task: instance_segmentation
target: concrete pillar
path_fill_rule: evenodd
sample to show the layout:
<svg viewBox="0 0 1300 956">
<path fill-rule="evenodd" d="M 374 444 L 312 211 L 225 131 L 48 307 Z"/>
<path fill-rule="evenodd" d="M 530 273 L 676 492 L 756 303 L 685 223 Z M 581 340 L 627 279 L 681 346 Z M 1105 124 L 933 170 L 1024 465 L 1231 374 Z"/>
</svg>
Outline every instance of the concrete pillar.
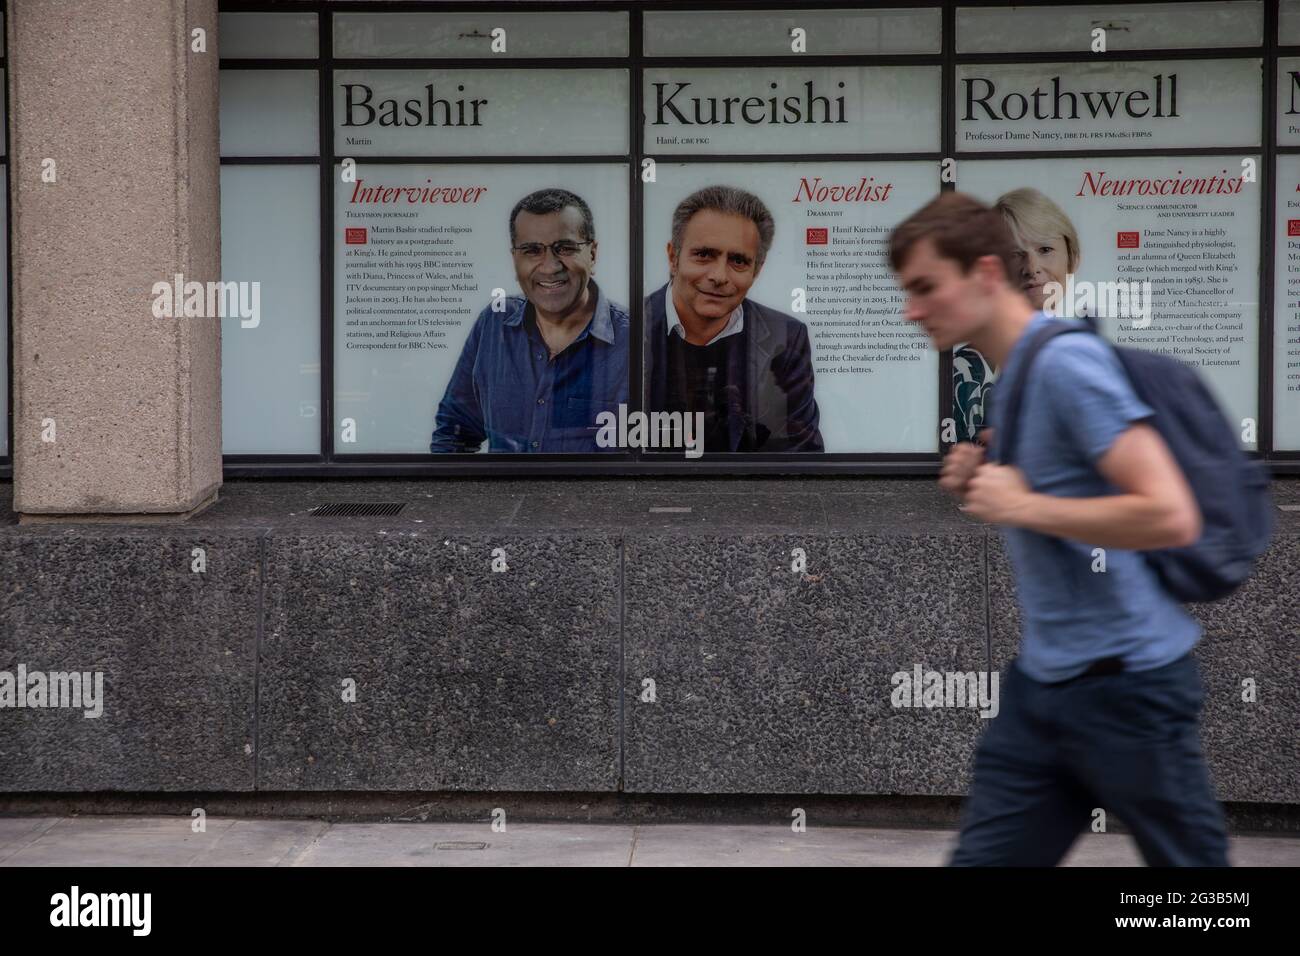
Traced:
<svg viewBox="0 0 1300 956">
<path fill-rule="evenodd" d="M 154 318 L 153 285 L 181 273 L 186 281 L 220 280 L 217 0 L 10 0 L 8 18 L 13 321 L 14 508 L 25 520 L 134 520 L 184 517 L 214 501 L 221 482 L 220 327 L 218 318 Z M 191 51 L 191 31 L 205 29 L 207 52 Z M 42 181 L 52 159 L 56 182 Z"/>
</svg>

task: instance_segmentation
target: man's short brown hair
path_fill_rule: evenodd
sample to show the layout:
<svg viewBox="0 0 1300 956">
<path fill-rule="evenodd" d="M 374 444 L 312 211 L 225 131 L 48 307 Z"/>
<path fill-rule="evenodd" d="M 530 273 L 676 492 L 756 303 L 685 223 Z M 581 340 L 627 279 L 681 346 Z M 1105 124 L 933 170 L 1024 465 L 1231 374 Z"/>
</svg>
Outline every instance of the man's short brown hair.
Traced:
<svg viewBox="0 0 1300 956">
<path fill-rule="evenodd" d="M 895 228 L 890 237 L 889 260 L 893 271 L 898 272 L 915 245 L 926 239 L 932 240 L 939 255 L 958 262 L 963 273 L 967 273 L 976 260 L 987 255 L 995 255 L 1003 261 L 1009 283 L 1018 288 L 1020 267 L 1016 257 L 1017 245 L 1004 218 L 998 211 L 963 193 L 945 192 L 914 213 Z"/>
<path fill-rule="evenodd" d="M 756 271 L 762 267 L 773 240 L 775 227 L 772 214 L 760 198 L 751 193 L 733 186 L 715 185 L 702 188 L 688 196 L 680 202 L 673 213 L 671 225 L 671 239 L 674 257 L 680 254 L 687 224 L 699 212 L 712 211 L 728 215 L 734 215 L 751 220 L 756 226 L 759 236 L 759 244 L 755 265 Z"/>
</svg>

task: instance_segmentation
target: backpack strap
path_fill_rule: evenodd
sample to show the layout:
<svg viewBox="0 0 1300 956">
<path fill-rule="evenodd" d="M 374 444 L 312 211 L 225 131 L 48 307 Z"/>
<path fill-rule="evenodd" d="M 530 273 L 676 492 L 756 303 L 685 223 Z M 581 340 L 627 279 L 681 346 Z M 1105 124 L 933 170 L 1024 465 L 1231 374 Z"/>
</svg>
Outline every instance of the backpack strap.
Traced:
<svg viewBox="0 0 1300 956">
<path fill-rule="evenodd" d="M 1021 407 L 1030 369 L 1036 357 L 1047 342 L 1058 335 L 1075 332 L 1097 332 L 1093 322 L 1081 327 L 1059 319 L 1051 319 L 1033 334 L 1018 365 L 1017 374 L 1001 386 L 994 394 L 989 417 L 993 425 L 995 438 L 993 459 L 1001 464 L 1008 465 L 1012 463 L 1019 426 Z"/>
</svg>

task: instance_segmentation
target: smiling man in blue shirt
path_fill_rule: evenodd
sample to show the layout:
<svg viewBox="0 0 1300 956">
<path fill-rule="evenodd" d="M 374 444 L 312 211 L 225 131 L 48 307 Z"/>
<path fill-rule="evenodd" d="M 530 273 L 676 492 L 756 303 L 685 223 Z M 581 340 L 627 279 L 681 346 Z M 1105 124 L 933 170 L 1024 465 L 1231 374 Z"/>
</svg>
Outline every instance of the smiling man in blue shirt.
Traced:
<svg viewBox="0 0 1300 956">
<path fill-rule="evenodd" d="M 593 278 L 598 249 L 591 210 L 575 193 L 550 187 L 525 196 L 512 210 L 509 223 L 512 259 L 523 296 L 507 297 L 502 311 L 484 308 L 471 330 L 436 414 L 430 449 L 433 453 L 477 452 L 486 439 L 490 452 L 525 453 L 610 451 L 597 446 L 597 416 L 628 401 L 629 316 L 626 309 L 609 301 Z"/>
</svg>

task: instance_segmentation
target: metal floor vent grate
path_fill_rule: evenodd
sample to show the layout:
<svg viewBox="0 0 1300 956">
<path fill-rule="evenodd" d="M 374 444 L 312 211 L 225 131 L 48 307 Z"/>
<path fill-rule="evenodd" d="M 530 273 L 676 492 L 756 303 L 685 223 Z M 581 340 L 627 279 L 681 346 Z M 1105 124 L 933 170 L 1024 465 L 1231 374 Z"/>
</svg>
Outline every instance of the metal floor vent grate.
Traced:
<svg viewBox="0 0 1300 956">
<path fill-rule="evenodd" d="M 391 516 L 396 515 L 405 507 L 405 503 L 377 502 L 344 502 L 320 505 L 310 510 L 309 514 L 314 517 L 336 517 Z"/>
</svg>

